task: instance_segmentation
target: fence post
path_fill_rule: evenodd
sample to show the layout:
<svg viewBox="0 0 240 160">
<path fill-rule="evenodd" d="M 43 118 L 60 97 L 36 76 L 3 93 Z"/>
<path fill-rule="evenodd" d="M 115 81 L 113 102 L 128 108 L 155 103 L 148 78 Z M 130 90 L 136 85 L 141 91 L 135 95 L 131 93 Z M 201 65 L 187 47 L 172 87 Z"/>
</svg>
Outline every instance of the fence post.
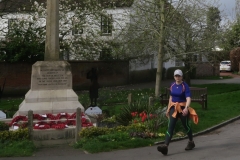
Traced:
<svg viewBox="0 0 240 160">
<path fill-rule="evenodd" d="M 239 67 L 238 65 L 239 69 L 238 75 L 239 73 L 240 75 L 240 61 L 239 63 Z"/>
<path fill-rule="evenodd" d="M 76 122 L 75 137 L 75 141 L 76 143 L 79 139 L 79 131 L 80 131 L 82 126 L 81 125 L 81 117 L 82 119 L 81 114 L 81 109 L 78 107 L 76 111 Z"/>
<path fill-rule="evenodd" d="M 30 110 L 28 112 L 28 131 L 30 140 L 32 140 L 33 136 L 33 112 L 34 111 Z"/>
<path fill-rule="evenodd" d="M 149 107 L 153 106 L 153 97 L 149 97 Z"/>
<path fill-rule="evenodd" d="M 128 94 L 128 105 L 130 105 L 132 101 L 132 93 Z"/>
</svg>

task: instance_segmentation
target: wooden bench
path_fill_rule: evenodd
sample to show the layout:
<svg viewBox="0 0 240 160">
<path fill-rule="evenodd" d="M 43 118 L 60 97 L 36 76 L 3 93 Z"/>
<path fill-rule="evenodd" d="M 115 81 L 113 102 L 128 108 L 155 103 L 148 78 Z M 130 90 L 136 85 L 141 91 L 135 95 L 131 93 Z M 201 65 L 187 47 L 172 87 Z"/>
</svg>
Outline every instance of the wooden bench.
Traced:
<svg viewBox="0 0 240 160">
<path fill-rule="evenodd" d="M 194 87 L 190 87 L 191 95 L 191 102 L 197 102 L 202 105 L 202 109 L 207 109 L 207 88 L 200 88 Z M 165 88 L 165 92 L 166 93 L 160 94 L 160 102 L 162 105 L 167 104 L 168 104 L 169 100 L 170 89 L 169 88 Z"/>
</svg>

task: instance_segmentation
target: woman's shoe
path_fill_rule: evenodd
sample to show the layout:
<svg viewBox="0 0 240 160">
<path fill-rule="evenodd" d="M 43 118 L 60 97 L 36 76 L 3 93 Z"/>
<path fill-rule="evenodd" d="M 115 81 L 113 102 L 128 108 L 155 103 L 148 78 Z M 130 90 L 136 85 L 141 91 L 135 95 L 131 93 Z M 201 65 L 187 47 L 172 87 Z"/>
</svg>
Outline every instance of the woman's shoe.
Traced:
<svg viewBox="0 0 240 160">
<path fill-rule="evenodd" d="M 161 145 L 157 147 L 157 150 L 163 154 L 163 155 L 167 155 L 168 151 L 168 147 L 165 143 L 164 145 Z"/>
<path fill-rule="evenodd" d="M 192 150 L 195 146 L 195 145 L 194 141 L 189 141 L 186 148 L 184 149 L 187 150 Z"/>
</svg>

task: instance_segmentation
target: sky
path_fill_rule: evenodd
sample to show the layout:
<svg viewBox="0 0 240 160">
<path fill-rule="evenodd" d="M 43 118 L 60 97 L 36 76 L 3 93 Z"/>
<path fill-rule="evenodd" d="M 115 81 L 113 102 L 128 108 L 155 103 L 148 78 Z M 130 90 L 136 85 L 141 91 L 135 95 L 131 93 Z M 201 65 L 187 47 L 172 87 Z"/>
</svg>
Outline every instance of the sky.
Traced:
<svg viewBox="0 0 240 160">
<path fill-rule="evenodd" d="M 219 10 L 223 12 L 224 16 L 226 14 L 227 17 L 231 19 L 234 19 L 235 15 L 235 0 L 218 0 L 218 4 L 220 5 L 219 8 Z M 210 1 L 212 0 L 208 0 Z"/>
</svg>

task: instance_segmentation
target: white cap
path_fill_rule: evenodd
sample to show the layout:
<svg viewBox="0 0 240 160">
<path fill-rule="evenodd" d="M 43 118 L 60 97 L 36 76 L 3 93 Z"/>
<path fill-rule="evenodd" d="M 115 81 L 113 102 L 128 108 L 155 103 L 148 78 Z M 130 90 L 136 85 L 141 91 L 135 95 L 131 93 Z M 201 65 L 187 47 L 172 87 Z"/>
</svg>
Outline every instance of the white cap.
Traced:
<svg viewBox="0 0 240 160">
<path fill-rule="evenodd" d="M 183 74 L 181 70 L 179 69 L 178 69 L 174 71 L 174 77 L 176 75 L 183 76 Z"/>
</svg>

